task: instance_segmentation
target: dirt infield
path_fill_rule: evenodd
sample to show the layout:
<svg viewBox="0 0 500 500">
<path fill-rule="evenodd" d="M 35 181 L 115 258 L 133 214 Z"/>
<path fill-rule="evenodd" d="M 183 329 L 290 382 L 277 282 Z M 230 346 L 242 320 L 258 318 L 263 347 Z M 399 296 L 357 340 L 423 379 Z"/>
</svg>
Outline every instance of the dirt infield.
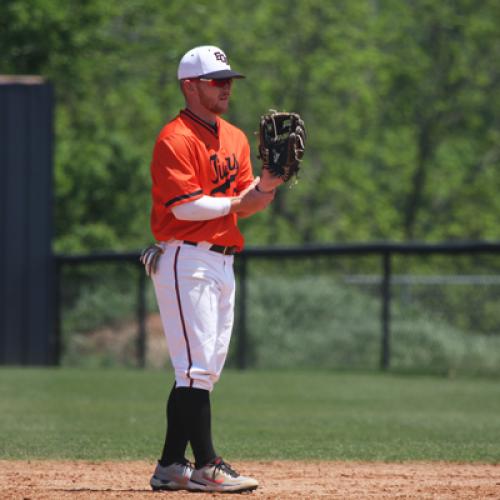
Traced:
<svg viewBox="0 0 500 500">
<path fill-rule="evenodd" d="M 328 462 L 248 462 L 231 464 L 239 471 L 257 477 L 261 487 L 247 496 L 262 499 L 312 499 L 316 498 L 355 499 L 500 499 L 500 465 L 436 463 L 408 463 L 402 464 L 384 463 Z M 0 498 L 18 500 L 48 500 L 72 498 L 98 499 L 117 498 L 123 499 L 161 498 L 205 500 L 217 495 L 211 494 L 180 492 L 151 492 L 148 483 L 154 464 L 145 462 L 21 461 L 0 461 Z M 242 496 L 223 494 L 224 499 Z"/>
</svg>

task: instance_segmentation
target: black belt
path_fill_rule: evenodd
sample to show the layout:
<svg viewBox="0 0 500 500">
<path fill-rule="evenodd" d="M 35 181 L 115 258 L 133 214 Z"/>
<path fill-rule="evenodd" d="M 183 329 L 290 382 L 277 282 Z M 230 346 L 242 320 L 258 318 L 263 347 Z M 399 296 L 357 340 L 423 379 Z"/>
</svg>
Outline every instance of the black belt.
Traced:
<svg viewBox="0 0 500 500">
<path fill-rule="evenodd" d="M 236 252 L 236 247 L 234 246 L 229 246 L 211 245 L 208 249 L 211 251 L 225 255 L 234 255 Z M 184 240 L 183 243 L 187 245 L 196 246 L 199 244 L 196 242 L 188 241 Z"/>
</svg>

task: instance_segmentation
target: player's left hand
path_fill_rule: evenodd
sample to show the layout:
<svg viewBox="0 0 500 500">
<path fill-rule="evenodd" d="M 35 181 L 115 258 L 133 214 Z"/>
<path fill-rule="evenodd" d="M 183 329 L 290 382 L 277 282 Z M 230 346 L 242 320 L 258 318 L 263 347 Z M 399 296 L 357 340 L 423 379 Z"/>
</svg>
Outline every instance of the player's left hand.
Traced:
<svg viewBox="0 0 500 500">
<path fill-rule="evenodd" d="M 257 190 L 264 192 L 268 192 L 272 191 L 281 185 L 285 182 L 283 178 L 274 176 L 267 168 L 262 168 L 261 176 L 260 177 L 260 181 L 257 185 Z"/>
<path fill-rule="evenodd" d="M 145 271 L 147 276 L 151 276 L 157 271 L 158 265 L 159 260 L 164 251 L 162 247 L 157 243 L 151 245 L 142 251 L 140 258 L 141 263 L 145 266 Z"/>
</svg>

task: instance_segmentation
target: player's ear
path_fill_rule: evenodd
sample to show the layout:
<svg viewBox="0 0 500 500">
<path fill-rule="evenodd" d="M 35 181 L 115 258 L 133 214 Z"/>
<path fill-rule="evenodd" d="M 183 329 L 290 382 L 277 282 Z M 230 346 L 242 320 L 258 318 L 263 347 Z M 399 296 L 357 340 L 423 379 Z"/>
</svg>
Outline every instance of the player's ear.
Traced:
<svg viewBox="0 0 500 500">
<path fill-rule="evenodd" d="M 185 80 L 180 80 L 180 84 L 181 90 L 182 91 L 184 95 L 189 94 L 195 91 L 195 84 L 192 80 L 188 79 L 183 79 Z"/>
</svg>

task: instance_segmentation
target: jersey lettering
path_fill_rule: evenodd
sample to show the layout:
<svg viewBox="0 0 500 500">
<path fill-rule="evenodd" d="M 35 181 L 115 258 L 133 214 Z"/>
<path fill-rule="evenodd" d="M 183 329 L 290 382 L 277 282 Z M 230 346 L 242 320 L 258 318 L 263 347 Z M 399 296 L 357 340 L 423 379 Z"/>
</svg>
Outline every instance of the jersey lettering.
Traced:
<svg viewBox="0 0 500 500">
<path fill-rule="evenodd" d="M 216 192 L 226 193 L 231 186 L 231 185 L 236 179 L 239 168 L 239 164 L 235 154 L 233 152 L 232 156 L 226 157 L 223 165 L 216 154 L 210 156 L 210 163 L 214 176 L 211 180 L 212 183 L 218 185 L 221 181 L 226 180 L 223 184 L 215 188 L 211 192 L 212 194 Z"/>
<path fill-rule="evenodd" d="M 226 193 L 230 188 L 232 184 L 236 179 L 236 174 L 234 174 L 229 177 L 224 184 L 222 184 L 219 186 L 213 189 L 210 193 L 210 195 L 213 195 L 217 193 Z"/>
</svg>

